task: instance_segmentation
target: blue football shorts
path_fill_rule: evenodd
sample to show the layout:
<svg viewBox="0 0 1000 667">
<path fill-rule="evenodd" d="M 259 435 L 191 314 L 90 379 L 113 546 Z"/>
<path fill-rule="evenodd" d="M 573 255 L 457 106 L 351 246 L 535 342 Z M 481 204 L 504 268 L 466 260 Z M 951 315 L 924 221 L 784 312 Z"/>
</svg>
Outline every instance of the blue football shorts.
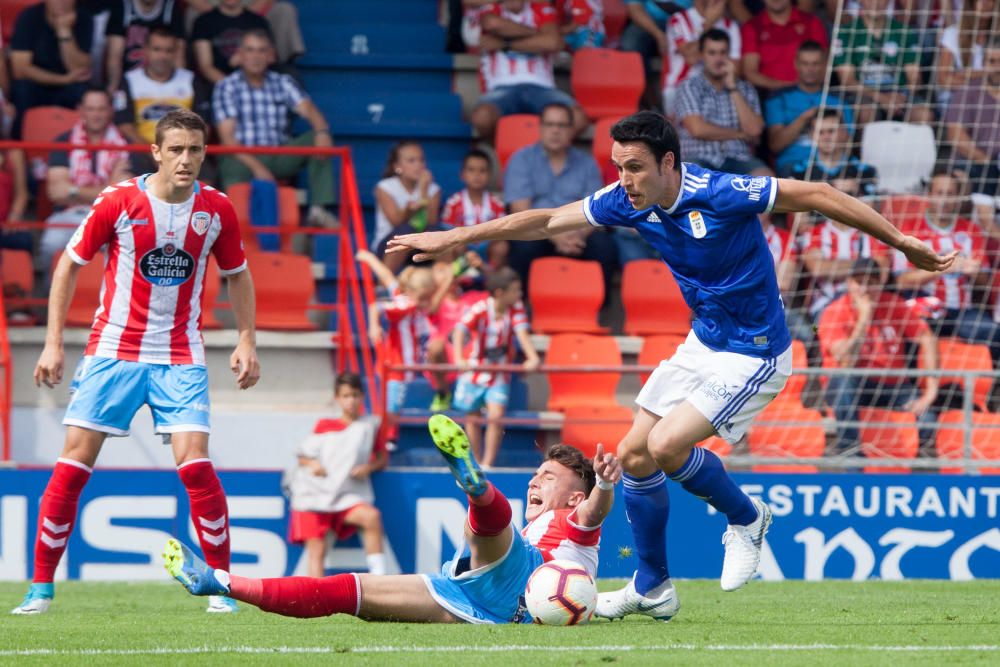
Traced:
<svg viewBox="0 0 1000 667">
<path fill-rule="evenodd" d="M 106 433 L 113 436 L 127 436 L 135 414 L 144 404 L 149 406 L 153 417 L 155 434 L 166 434 L 184 432 L 210 432 L 210 407 L 207 370 L 204 366 L 189 364 L 153 364 L 85 355 L 78 365 L 70 387 L 70 401 L 62 423 Z"/>
</svg>

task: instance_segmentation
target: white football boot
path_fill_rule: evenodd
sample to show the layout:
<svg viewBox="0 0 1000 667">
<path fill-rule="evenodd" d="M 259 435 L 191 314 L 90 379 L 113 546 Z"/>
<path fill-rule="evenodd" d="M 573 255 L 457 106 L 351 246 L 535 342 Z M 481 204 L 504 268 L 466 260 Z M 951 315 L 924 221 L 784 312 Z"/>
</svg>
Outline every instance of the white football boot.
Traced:
<svg viewBox="0 0 1000 667">
<path fill-rule="evenodd" d="M 726 549 L 721 579 L 721 588 L 725 591 L 734 591 L 742 587 L 756 572 L 759 564 L 761 550 L 764 538 L 772 522 L 772 513 L 766 504 L 755 498 L 750 499 L 759 513 L 757 518 L 747 526 L 729 525 L 721 540 Z"/>
<path fill-rule="evenodd" d="M 669 578 L 645 595 L 638 593 L 635 588 L 635 574 L 633 577 L 625 587 L 616 591 L 599 594 L 595 615 L 602 618 L 606 618 L 611 620 L 620 619 L 629 614 L 645 615 L 664 622 L 668 621 L 676 615 L 680 608 L 679 601 L 674 586 Z"/>
</svg>

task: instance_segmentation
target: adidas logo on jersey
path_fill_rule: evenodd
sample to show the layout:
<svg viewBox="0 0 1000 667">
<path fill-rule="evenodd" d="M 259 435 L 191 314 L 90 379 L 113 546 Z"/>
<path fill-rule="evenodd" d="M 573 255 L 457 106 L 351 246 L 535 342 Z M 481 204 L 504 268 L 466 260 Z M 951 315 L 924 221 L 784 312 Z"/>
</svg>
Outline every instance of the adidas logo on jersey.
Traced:
<svg viewBox="0 0 1000 667">
<path fill-rule="evenodd" d="M 659 217 L 655 212 L 652 212 L 647 216 L 646 221 L 648 222 L 659 223 L 663 223 Z"/>
</svg>

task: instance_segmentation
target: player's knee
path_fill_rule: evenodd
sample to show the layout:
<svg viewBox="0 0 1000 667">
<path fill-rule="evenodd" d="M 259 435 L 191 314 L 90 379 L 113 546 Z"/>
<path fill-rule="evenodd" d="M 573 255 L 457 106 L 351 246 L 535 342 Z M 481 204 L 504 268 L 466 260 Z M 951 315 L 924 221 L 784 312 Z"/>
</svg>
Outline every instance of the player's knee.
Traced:
<svg viewBox="0 0 1000 667">
<path fill-rule="evenodd" d="M 657 432 L 651 432 L 648 438 L 648 451 L 659 467 L 669 472 L 678 469 L 683 465 L 687 458 L 690 446 L 686 439 L 668 430 L 664 430 Z"/>
<path fill-rule="evenodd" d="M 499 117 L 499 111 L 493 104 L 482 104 L 474 109 L 470 115 L 470 122 L 482 136 L 491 136 L 498 121 Z"/>
<path fill-rule="evenodd" d="M 373 506 L 368 505 L 360 509 L 360 514 L 358 518 L 359 527 L 363 530 L 368 531 L 382 531 L 382 523 L 381 514 L 379 510 Z"/>
</svg>

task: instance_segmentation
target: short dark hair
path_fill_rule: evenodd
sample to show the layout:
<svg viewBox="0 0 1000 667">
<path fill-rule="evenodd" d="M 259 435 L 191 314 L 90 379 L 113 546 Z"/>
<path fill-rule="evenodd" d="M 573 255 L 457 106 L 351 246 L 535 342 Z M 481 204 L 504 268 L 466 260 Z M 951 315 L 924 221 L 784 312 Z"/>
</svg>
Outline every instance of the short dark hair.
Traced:
<svg viewBox="0 0 1000 667">
<path fill-rule="evenodd" d="M 569 469 L 579 476 L 584 486 L 585 493 L 589 496 L 596 483 L 596 476 L 593 469 L 593 462 L 579 450 L 569 445 L 558 444 L 551 447 L 547 452 L 545 457 L 546 461 L 553 461 L 562 465 Z"/>
<path fill-rule="evenodd" d="M 488 154 L 480 149 L 476 148 L 468 151 L 463 158 L 462 165 L 465 168 L 470 159 L 481 159 L 487 162 L 488 166 L 492 167 L 492 163 Z"/>
<path fill-rule="evenodd" d="M 98 86 L 88 86 L 80 98 L 80 104 L 82 104 L 84 97 L 89 94 L 99 94 L 105 97 L 109 104 L 113 105 L 114 102 L 111 93 L 105 88 Z"/>
<path fill-rule="evenodd" d="M 208 133 L 208 127 L 204 120 L 196 113 L 187 109 L 177 108 L 166 113 L 157 123 L 155 127 L 155 144 L 161 147 L 163 142 L 166 131 L 173 129 L 183 129 L 193 131 L 201 131 L 203 138 L 207 143 Z"/>
<path fill-rule="evenodd" d="M 492 296 L 498 290 L 505 290 L 513 284 L 521 280 L 518 273 L 508 266 L 503 266 L 487 276 L 485 283 L 486 291 Z"/>
<path fill-rule="evenodd" d="M 240 38 L 239 43 L 241 46 L 248 37 L 254 37 L 266 41 L 270 46 L 274 47 L 274 39 L 270 31 L 264 28 L 252 28 L 243 32 Z"/>
<path fill-rule="evenodd" d="M 151 27 L 148 31 L 144 41 L 145 44 L 149 44 L 151 40 L 154 36 L 167 37 L 165 38 L 177 39 L 179 36 L 167 25 L 163 23 L 157 23 Z"/>
<path fill-rule="evenodd" d="M 336 395 L 339 391 L 341 387 L 345 386 L 357 391 L 364 393 L 361 377 L 357 373 L 349 372 L 342 372 L 336 376 L 334 387 L 334 394 Z"/>
<path fill-rule="evenodd" d="M 703 51 L 707 41 L 720 42 L 724 42 L 727 46 L 731 45 L 731 40 L 729 34 L 724 30 L 717 28 L 711 28 L 702 33 L 702 34 L 699 38 L 699 51 Z"/>
<path fill-rule="evenodd" d="M 638 112 L 622 119 L 612 126 L 610 133 L 613 140 L 619 143 L 642 142 L 653 154 L 658 166 L 667 152 L 674 154 L 674 169 L 679 171 L 681 161 L 680 144 L 677 132 L 671 123 L 660 113 L 646 110 Z"/>
<path fill-rule="evenodd" d="M 816 120 L 821 120 L 829 118 L 835 118 L 842 123 L 844 122 L 844 116 L 841 110 L 836 107 L 825 107 L 818 115 Z"/>
<path fill-rule="evenodd" d="M 797 49 L 796 53 L 818 52 L 822 54 L 825 53 L 825 49 L 820 43 L 815 40 L 806 40 Z"/>
<path fill-rule="evenodd" d="M 573 111 L 570 106 L 562 102 L 551 102 L 544 105 L 539 113 L 539 119 L 541 120 L 545 115 L 548 110 L 555 108 L 563 110 L 566 113 L 570 123 L 572 126 L 573 120 Z"/>
</svg>

